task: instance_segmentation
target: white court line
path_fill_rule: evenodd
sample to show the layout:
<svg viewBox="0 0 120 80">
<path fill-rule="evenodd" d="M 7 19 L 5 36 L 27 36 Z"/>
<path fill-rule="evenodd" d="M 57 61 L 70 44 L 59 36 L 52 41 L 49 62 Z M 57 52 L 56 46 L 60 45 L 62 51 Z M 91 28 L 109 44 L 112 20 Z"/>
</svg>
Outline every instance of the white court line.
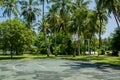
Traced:
<svg viewBox="0 0 120 80">
<path fill-rule="evenodd" d="M 47 68 L 41 65 L 39 65 L 42 69 L 46 69 Z"/>
<path fill-rule="evenodd" d="M 19 69 L 18 69 L 14 66 L 12 66 L 13 69 L 17 71 L 23 71 Z"/>
</svg>

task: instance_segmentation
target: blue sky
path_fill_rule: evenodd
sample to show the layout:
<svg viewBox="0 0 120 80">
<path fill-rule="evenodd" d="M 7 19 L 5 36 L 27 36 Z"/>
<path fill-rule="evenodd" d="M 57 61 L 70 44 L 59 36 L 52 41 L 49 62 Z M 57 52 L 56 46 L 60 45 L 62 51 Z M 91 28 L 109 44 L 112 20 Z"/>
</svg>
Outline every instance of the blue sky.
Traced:
<svg viewBox="0 0 120 80">
<path fill-rule="evenodd" d="M 108 24 L 106 26 L 106 31 L 102 36 L 102 38 L 108 38 L 106 37 L 110 36 L 110 34 L 114 32 L 114 31 L 117 26 L 116 22 L 113 16 L 113 14 L 111 14 L 111 18 L 108 19 Z M 94 9 L 95 8 L 95 4 L 94 0 L 90 0 L 92 1 L 89 6 L 90 9 Z M 1 22 L 7 19 L 5 18 L 1 18 L 0 21 Z M 1 9 L 0 11 L 0 15 L 2 15 Z M 49 11 L 46 9 L 48 8 L 44 9 L 47 10 L 45 12 Z"/>
</svg>

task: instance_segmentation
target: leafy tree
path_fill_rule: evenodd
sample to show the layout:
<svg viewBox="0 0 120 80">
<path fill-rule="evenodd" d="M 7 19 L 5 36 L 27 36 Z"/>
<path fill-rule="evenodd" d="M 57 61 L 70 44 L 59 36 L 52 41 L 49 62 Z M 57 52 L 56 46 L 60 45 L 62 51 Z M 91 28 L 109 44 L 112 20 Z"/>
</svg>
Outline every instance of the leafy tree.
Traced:
<svg viewBox="0 0 120 80">
<path fill-rule="evenodd" d="M 120 36 L 120 29 L 118 27 L 112 35 L 112 42 L 111 43 L 113 52 L 112 55 L 117 56 L 118 56 L 118 51 L 120 51 L 120 38 L 119 40 Z"/>
<path fill-rule="evenodd" d="M 2 35 L 3 43 L 3 48 L 4 46 L 7 50 L 7 48 L 11 51 L 11 57 L 12 59 L 13 51 L 17 53 L 16 54 L 22 53 L 23 51 L 29 48 L 30 48 L 33 43 L 34 37 L 33 33 L 30 29 L 26 28 L 26 26 L 22 23 L 21 23 L 17 20 L 8 20 L 6 21 L 1 23 L 0 26 L 0 30 L 2 34 L 1 37 Z M 11 25 L 11 28 L 9 28 L 9 25 Z M 7 46 L 6 45 L 7 43 Z"/>
<path fill-rule="evenodd" d="M 3 16 L 5 16 L 9 17 L 10 21 L 11 20 L 12 16 L 12 14 L 16 16 L 14 17 L 18 17 L 18 13 L 16 12 L 18 12 L 17 5 L 17 1 L 15 0 L 4 0 L 3 3 L 2 7 L 4 11 L 3 12 Z M 11 24 L 9 26 L 11 29 Z M 11 55 L 12 57 L 12 53 L 11 51 Z M 11 23 L 12 22 L 10 22 L 10 23 Z"/>
<path fill-rule="evenodd" d="M 40 33 L 37 38 L 35 42 L 35 46 L 39 47 L 38 48 L 38 52 L 42 54 L 47 54 L 45 47 L 44 38 L 44 37 L 43 33 Z"/>
<path fill-rule="evenodd" d="M 73 50 L 71 38 L 67 36 L 64 34 L 61 33 L 63 32 L 59 32 L 58 34 L 57 32 L 57 35 L 52 37 L 52 44 L 53 42 L 52 46 L 53 50 L 56 49 L 56 52 L 56 53 L 53 53 L 56 54 L 57 53 L 57 56 L 58 54 L 61 55 L 72 55 L 73 54 Z M 56 43 L 58 44 L 54 44 L 54 43 L 56 39 Z M 57 47 L 54 47 L 55 46 Z"/>
</svg>

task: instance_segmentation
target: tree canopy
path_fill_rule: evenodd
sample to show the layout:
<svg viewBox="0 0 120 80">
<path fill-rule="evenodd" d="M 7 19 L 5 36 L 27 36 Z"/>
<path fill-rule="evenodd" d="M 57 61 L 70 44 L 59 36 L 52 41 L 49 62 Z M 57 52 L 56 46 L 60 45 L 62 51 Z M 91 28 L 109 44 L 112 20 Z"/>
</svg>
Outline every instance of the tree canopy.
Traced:
<svg viewBox="0 0 120 80">
<path fill-rule="evenodd" d="M 2 46 L 3 44 L 2 48 L 7 48 L 9 50 L 16 52 L 17 54 L 20 53 L 29 48 L 32 46 L 34 40 L 34 36 L 33 31 L 32 31 L 26 27 L 24 23 L 19 22 L 19 21 L 15 19 L 13 20 L 9 20 L 5 21 L 0 24 L 0 34 L 2 42 Z"/>
<path fill-rule="evenodd" d="M 91 47 L 90 46 L 91 51 L 95 51 L 102 48 L 104 40 L 102 38 L 102 33 L 103 35 L 106 29 L 106 25 L 108 22 L 108 16 L 109 18 L 111 13 L 113 14 L 117 23 L 119 28 L 119 22 L 120 22 L 119 18 L 119 14 L 120 12 L 119 7 L 120 1 L 118 0 L 94 0 L 96 5 L 94 9 L 89 9 L 88 5 L 89 6 L 91 2 L 90 0 L 4 0 L 0 1 L 0 6 L 2 7 L 3 17 L 8 17 L 8 19 L 0 23 L 0 45 L 1 43 L 0 47 L 4 50 L 10 49 L 11 53 L 14 51 L 17 53 L 22 52 L 28 48 L 32 45 L 38 47 L 38 50 L 42 51 L 49 56 L 53 51 L 53 54 L 57 56 L 57 55 L 62 53 L 67 54 L 71 54 L 72 50 L 74 55 L 81 55 L 89 50 L 87 50 L 88 43 L 86 40 L 90 39 L 90 43 Z M 117 42 L 114 35 L 113 42 Z M 35 43 L 34 41 L 34 37 L 36 37 Z M 40 29 L 41 30 L 36 30 L 36 29 Z M 17 19 L 12 19 L 15 18 Z"/>
</svg>

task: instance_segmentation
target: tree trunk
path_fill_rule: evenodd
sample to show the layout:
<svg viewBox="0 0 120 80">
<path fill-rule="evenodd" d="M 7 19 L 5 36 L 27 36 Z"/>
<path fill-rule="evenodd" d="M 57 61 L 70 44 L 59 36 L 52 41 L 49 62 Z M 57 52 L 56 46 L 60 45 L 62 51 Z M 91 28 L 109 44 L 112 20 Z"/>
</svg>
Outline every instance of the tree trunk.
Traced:
<svg viewBox="0 0 120 80">
<path fill-rule="evenodd" d="M 43 16 L 42 14 L 43 20 L 43 28 L 44 30 L 43 31 L 45 43 L 46 53 L 47 51 L 47 56 L 49 57 L 48 45 L 47 42 L 46 29 L 44 25 L 44 10 L 45 0 L 43 0 L 43 8 L 42 6 L 43 10 Z"/>
<path fill-rule="evenodd" d="M 57 33 L 55 28 L 55 56 L 57 56 L 57 50 L 56 52 L 57 47 L 56 49 L 56 45 Z"/>
<path fill-rule="evenodd" d="M 80 55 L 80 30 L 78 26 L 78 55 Z"/>
<path fill-rule="evenodd" d="M 118 28 L 120 27 L 119 24 L 116 14 L 113 12 L 114 17 L 116 21 Z"/>
<path fill-rule="evenodd" d="M 101 47 L 101 43 L 102 45 L 101 39 L 102 27 L 101 14 L 99 16 L 100 20 L 99 33 L 99 50 Z"/>
<path fill-rule="evenodd" d="M 15 41 L 13 40 L 12 39 L 12 37 L 10 41 L 11 43 L 10 49 L 11 59 L 13 58 L 13 53 L 12 50 L 13 52 L 12 46 L 13 48 L 12 41 Z M 10 17 L 9 15 L 10 21 L 11 24 L 11 11 L 10 13 Z M 11 29 L 11 25 L 10 23 L 10 27 Z"/>
<path fill-rule="evenodd" d="M 12 51 L 12 46 L 11 44 L 10 48 L 11 60 L 13 57 L 13 51 L 12 53 L 13 49 Z"/>
<path fill-rule="evenodd" d="M 115 7 L 114 2 L 113 0 L 112 1 L 112 7 L 113 11 L 112 11 L 115 18 L 116 22 L 118 26 L 119 29 L 120 27 L 119 26 L 120 18 Z"/>
</svg>

